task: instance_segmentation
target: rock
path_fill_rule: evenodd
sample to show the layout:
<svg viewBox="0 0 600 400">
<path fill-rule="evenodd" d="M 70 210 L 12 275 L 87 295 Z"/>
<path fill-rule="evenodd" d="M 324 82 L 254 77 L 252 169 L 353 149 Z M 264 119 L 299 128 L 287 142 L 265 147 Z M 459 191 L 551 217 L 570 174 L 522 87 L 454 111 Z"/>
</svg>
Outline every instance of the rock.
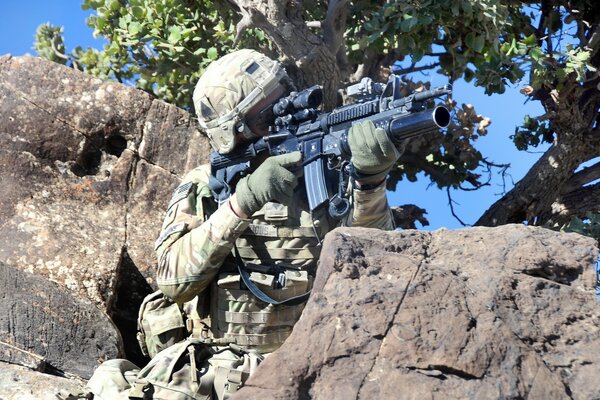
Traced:
<svg viewBox="0 0 600 400">
<path fill-rule="evenodd" d="M 120 333 L 106 314 L 87 301 L 75 298 L 72 293 L 42 277 L 26 272 L 17 270 L 0 263 L 0 361 L 23 365 L 36 370 L 63 374 L 67 373 L 87 378 L 91 376 L 95 367 L 105 360 L 119 357 L 122 353 L 122 345 Z"/>
<path fill-rule="evenodd" d="M 600 367 L 600 304 L 595 297 L 595 278 L 593 264 L 598 253 L 593 238 L 518 225 L 495 228 L 474 228 L 454 231 L 440 230 L 429 233 L 410 230 L 390 232 L 356 228 L 337 229 L 326 237 L 313 293 L 301 318 L 290 337 L 281 348 L 267 358 L 234 399 L 365 399 L 478 398 L 583 399 L 600 398 L 597 372 Z"/>
<path fill-rule="evenodd" d="M 14 267 L 49 279 L 91 301 L 115 319 L 123 331 L 129 349 L 137 350 L 134 336 L 137 311 L 144 296 L 156 289 L 153 273 L 156 262 L 153 247 L 160 230 L 166 206 L 183 173 L 207 160 L 209 144 L 196 128 L 193 118 L 185 111 L 152 98 L 149 94 L 114 82 L 106 82 L 58 64 L 37 58 L 0 56 L 0 201 L 0 260 Z"/>
<path fill-rule="evenodd" d="M 62 393 L 71 393 L 75 394 L 85 392 L 85 383 L 79 379 L 75 378 L 68 378 L 35 372 L 21 366 L 8 364 L 0 362 L 0 399 L 7 400 L 58 400 L 57 394 Z"/>
</svg>

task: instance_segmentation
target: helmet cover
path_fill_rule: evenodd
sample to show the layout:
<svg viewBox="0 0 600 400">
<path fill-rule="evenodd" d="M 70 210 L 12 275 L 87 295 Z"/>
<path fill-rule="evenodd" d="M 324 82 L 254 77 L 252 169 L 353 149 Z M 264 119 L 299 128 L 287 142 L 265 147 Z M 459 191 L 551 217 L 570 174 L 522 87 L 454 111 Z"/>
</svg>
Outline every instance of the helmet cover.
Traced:
<svg viewBox="0 0 600 400">
<path fill-rule="evenodd" d="M 214 150 L 222 154 L 230 153 L 241 138 L 252 139 L 258 135 L 250 130 L 244 120 L 247 112 L 254 106 L 282 87 L 292 88 L 291 82 L 284 69 L 279 63 L 256 51 L 249 49 L 244 49 L 236 51 L 224 56 L 210 64 L 197 83 L 193 95 L 193 101 L 196 113 L 201 127 L 207 135 Z"/>
</svg>

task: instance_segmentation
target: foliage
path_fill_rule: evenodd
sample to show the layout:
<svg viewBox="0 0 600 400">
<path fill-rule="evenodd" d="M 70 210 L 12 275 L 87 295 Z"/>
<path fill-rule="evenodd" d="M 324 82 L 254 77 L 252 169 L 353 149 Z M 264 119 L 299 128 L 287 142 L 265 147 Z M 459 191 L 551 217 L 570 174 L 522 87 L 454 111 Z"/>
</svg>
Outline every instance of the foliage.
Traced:
<svg viewBox="0 0 600 400">
<path fill-rule="evenodd" d="M 573 232 L 577 233 L 594 238 L 600 243 L 600 213 L 588 212 L 586 216 L 583 220 L 577 217 L 572 217 L 570 222 L 560 228 L 561 231 L 568 232 Z"/>
<path fill-rule="evenodd" d="M 425 0 L 417 2 L 395 1 L 386 3 L 372 12 L 372 17 L 363 25 L 356 25 L 348 37 L 357 38 L 351 45 L 353 57 L 367 48 L 374 48 L 378 51 L 385 52 L 394 51 L 402 57 L 410 55 L 410 61 L 415 64 L 427 59 L 437 58 L 434 65 L 439 67 L 438 72 L 454 80 L 463 77 L 468 81 L 475 79 L 477 85 L 484 86 L 487 93 L 503 93 L 506 80 L 514 83 L 522 76 L 522 72 L 510 64 L 506 64 L 501 51 L 501 41 L 504 34 L 511 25 L 508 7 L 498 0 L 470 1 L 443 1 Z"/>
<path fill-rule="evenodd" d="M 55 27 L 48 23 L 39 25 L 36 31 L 35 36 L 34 48 L 40 57 L 62 64 L 66 64 L 69 58 L 65 54 L 65 47 L 63 37 L 62 38 L 63 31 L 63 27 Z"/>
<path fill-rule="evenodd" d="M 93 48 L 86 49 L 76 48 L 69 56 L 72 65 L 95 76 L 132 84 L 168 102 L 189 108 L 194 84 L 205 67 L 212 61 L 232 50 L 235 33 L 232 10 L 209 1 L 149 0 L 83 0 L 82 8 L 96 11 L 87 20 L 88 25 L 94 29 L 94 35 L 106 38 L 108 42 L 101 51 Z M 36 39 L 36 49 L 42 57 L 55 60 L 48 39 Z M 268 45 L 260 32 L 253 32 L 243 44 L 263 48 Z M 47 28 L 39 35 L 50 38 L 59 28 Z M 64 46 L 59 50 L 64 53 Z"/>
</svg>

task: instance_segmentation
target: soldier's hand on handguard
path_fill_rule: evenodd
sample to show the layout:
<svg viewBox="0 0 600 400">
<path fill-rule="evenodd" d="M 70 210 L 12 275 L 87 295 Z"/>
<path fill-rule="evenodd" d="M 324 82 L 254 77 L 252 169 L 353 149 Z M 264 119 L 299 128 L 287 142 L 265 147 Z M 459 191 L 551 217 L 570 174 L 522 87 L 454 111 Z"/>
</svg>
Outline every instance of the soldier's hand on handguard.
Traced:
<svg viewBox="0 0 600 400">
<path fill-rule="evenodd" d="M 292 170 L 297 169 L 302 159 L 301 153 L 298 151 L 291 153 L 270 157 L 265 160 L 252 174 L 240 180 L 236 186 L 235 198 L 234 200 L 246 217 L 250 216 L 268 202 L 273 201 L 286 205 L 290 203 L 292 199 L 294 190 L 298 183 L 298 177 Z"/>
<path fill-rule="evenodd" d="M 376 128 L 373 122 L 367 120 L 352 126 L 348 135 L 348 143 L 352 154 L 351 161 L 354 166 L 357 175 L 356 180 L 359 186 L 368 185 L 370 186 L 382 183 L 398 158 L 400 154 L 384 130 L 380 128 Z"/>
</svg>

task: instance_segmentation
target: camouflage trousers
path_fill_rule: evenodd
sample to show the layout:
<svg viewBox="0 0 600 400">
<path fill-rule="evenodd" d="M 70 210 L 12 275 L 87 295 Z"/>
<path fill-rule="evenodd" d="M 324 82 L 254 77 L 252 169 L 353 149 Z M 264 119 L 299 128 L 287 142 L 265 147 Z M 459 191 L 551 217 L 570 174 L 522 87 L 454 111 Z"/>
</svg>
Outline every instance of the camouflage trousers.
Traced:
<svg viewBox="0 0 600 400">
<path fill-rule="evenodd" d="M 248 351 L 235 345 L 223 346 L 213 346 L 196 339 L 187 339 L 159 352 L 142 370 L 127 360 L 121 359 L 110 360 L 98 366 L 87 386 L 97 399 L 181 399 L 226 400 L 241 387 L 262 360 L 263 356 L 252 350 Z"/>
</svg>

